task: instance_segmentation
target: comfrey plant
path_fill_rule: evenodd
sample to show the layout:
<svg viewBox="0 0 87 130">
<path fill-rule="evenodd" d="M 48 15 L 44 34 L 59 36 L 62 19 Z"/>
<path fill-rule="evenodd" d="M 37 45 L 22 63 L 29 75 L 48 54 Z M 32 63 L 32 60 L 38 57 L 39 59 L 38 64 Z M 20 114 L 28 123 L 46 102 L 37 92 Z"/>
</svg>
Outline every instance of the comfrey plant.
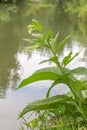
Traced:
<svg viewBox="0 0 87 130">
<path fill-rule="evenodd" d="M 52 38 L 52 32 L 47 32 L 49 33 L 45 34 L 42 27 L 38 21 L 34 20 L 32 20 L 32 25 L 29 25 L 28 28 L 29 28 L 29 32 L 33 38 L 32 39 L 28 39 L 30 43 L 37 45 L 37 47 L 49 49 L 49 50 L 52 54 L 52 58 L 51 56 L 50 58 L 40 62 L 40 64 L 44 63 L 45 62 L 52 62 L 56 65 L 52 67 L 48 67 L 38 70 L 30 76 L 22 81 L 18 87 L 18 89 L 19 89 L 26 86 L 27 85 L 34 82 L 44 80 L 52 80 L 53 82 L 51 86 L 49 88 L 47 92 L 46 97 L 45 99 L 35 101 L 28 104 L 23 110 L 20 114 L 19 117 L 24 119 L 24 115 L 27 114 L 32 111 L 33 111 L 40 114 L 37 114 L 39 115 L 29 122 L 25 123 L 31 130 L 35 129 L 40 130 L 61 130 L 77 130 L 82 127 L 84 127 L 84 130 L 87 124 L 87 98 L 82 92 L 82 91 L 86 92 L 87 88 L 87 80 L 85 80 L 85 78 L 87 73 L 87 69 L 84 67 L 80 67 L 73 69 L 71 69 L 67 68 L 67 66 L 74 58 L 78 56 L 79 53 L 76 53 L 74 56 L 71 51 L 67 56 L 62 59 L 62 62 L 59 61 L 59 58 L 58 53 L 60 50 L 64 45 L 66 43 L 70 36 L 64 37 L 66 38 L 59 43 L 57 42 L 59 34 L 58 32 L 54 38 Z M 50 92 L 52 88 L 59 84 L 62 83 L 68 86 L 70 90 L 71 91 L 65 94 L 53 96 L 50 96 Z M 77 77 L 79 75 L 83 75 L 84 79 L 84 80 L 82 79 L 78 80 Z M 43 123 L 41 125 L 41 118 Z M 31 129 L 31 124 L 33 124 Z M 43 118 L 44 116 L 44 120 Z M 47 125 L 48 123 L 48 127 Z"/>
</svg>

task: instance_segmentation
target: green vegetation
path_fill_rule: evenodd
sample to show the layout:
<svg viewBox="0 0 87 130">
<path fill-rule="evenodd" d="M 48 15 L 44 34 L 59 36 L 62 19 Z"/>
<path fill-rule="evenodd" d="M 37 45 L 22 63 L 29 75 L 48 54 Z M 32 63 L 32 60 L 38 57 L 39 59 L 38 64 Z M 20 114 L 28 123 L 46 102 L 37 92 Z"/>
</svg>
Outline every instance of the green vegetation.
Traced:
<svg viewBox="0 0 87 130">
<path fill-rule="evenodd" d="M 24 0 L 0 0 L 0 3 L 11 3 L 22 2 Z"/>
<path fill-rule="evenodd" d="M 29 30 L 28 32 L 30 33 L 33 38 L 32 39 L 28 39 L 29 43 L 31 43 L 36 46 L 37 43 L 37 48 L 45 48 L 49 50 L 51 54 L 50 58 L 40 62 L 40 64 L 47 62 L 51 62 L 54 63 L 54 67 L 48 67 L 38 70 L 30 76 L 22 81 L 19 86 L 18 89 L 24 87 L 29 84 L 37 81 L 46 80 L 52 80 L 53 82 L 51 86 L 49 88 L 46 95 L 46 98 L 41 100 L 35 101 L 28 104 L 22 111 L 19 115 L 20 116 L 18 117 L 23 119 L 25 125 L 32 130 L 61 130 L 78 130 L 83 129 L 85 130 L 87 127 L 87 93 L 86 95 L 87 87 L 87 80 L 86 78 L 87 68 L 83 67 L 79 67 L 72 69 L 68 69 L 68 65 L 73 59 L 79 55 L 78 51 L 75 55 L 71 52 L 62 59 L 62 61 L 59 60 L 59 53 L 61 49 L 67 42 L 70 37 L 70 36 L 65 37 L 65 39 L 58 43 L 58 40 L 59 34 L 58 32 L 54 38 L 53 39 L 53 34 L 51 31 L 47 33 L 44 33 L 43 27 L 41 25 L 38 21 L 34 20 L 32 20 L 32 25 L 28 25 Z M 62 83 L 63 85 L 67 85 L 70 90 L 68 93 L 65 93 L 61 95 L 50 96 L 50 93 L 53 87 Z M 30 120 L 26 120 L 25 115 L 28 115 L 28 113 L 33 111 L 35 113 L 34 118 Z"/>
<path fill-rule="evenodd" d="M 43 26 L 45 31 L 37 21 L 33 21 L 34 26 L 29 26 L 29 31 L 33 38 L 34 39 L 29 39 L 29 45 L 35 44 L 34 47 L 28 47 L 31 48 L 41 48 L 45 47 L 47 49 L 51 52 L 52 55 L 53 56 L 40 63 L 47 62 L 53 62 L 55 66 L 45 68 L 35 72 L 34 74 L 27 79 L 23 81 L 20 87 L 23 87 L 28 84 L 36 81 L 43 80 L 50 80 L 54 81 L 47 93 L 47 98 L 43 100 L 29 104 L 29 107 L 26 107 L 23 112 L 20 116 L 28 128 L 33 129 L 37 128 L 42 130 L 43 128 L 47 130 L 50 129 L 78 129 L 82 127 L 87 127 L 87 116 L 86 107 L 87 103 L 86 98 L 86 87 L 86 74 L 87 70 L 83 67 L 73 70 L 68 68 L 68 65 L 78 54 L 73 55 L 71 51 L 65 58 L 64 56 L 61 62 L 59 59 L 59 55 L 61 55 L 60 51 L 63 46 L 67 41 L 70 37 L 66 37 L 61 43 L 60 41 L 68 34 L 73 31 L 75 32 L 73 36 L 73 41 L 79 42 L 81 46 L 86 46 L 87 30 L 87 0 L 0 0 L 0 41 L 1 39 L 0 46 L 0 58 L 1 62 L 0 67 L 0 81 L 1 85 L 0 90 L 0 97 L 3 98 L 6 96 L 6 92 L 8 88 L 10 73 L 13 68 L 16 71 L 13 77 L 16 84 L 20 77 L 18 74 L 19 64 L 14 55 L 16 55 L 18 51 L 18 48 L 21 48 L 20 51 L 22 51 L 22 46 L 26 46 L 26 40 L 21 46 L 22 39 L 27 37 L 27 32 L 25 28 L 30 22 L 32 18 L 36 18 L 40 21 Z M 64 95 L 59 95 L 52 97 L 49 96 L 52 88 L 61 83 L 66 84 L 70 88 L 70 92 Z M 29 112 L 34 110 L 35 117 L 31 120 L 25 120 L 25 113 Z M 60 37 L 58 39 L 58 32 L 54 39 L 53 37 L 56 32 L 58 28 L 60 33 Z M 46 33 L 49 28 L 53 29 L 54 34 L 51 32 Z M 82 79 L 78 80 L 78 76 L 82 76 Z M 85 51 L 84 60 L 87 55 Z M 56 49 L 58 45 L 58 51 Z M 36 34 L 36 29 L 38 30 Z M 12 49 L 9 51 L 10 47 Z M 8 70 L 6 69 L 8 65 Z M 40 30 L 40 34 L 38 34 L 39 32 Z M 67 46 L 70 47 L 70 45 Z M 72 46 L 71 49 L 72 51 Z M 4 47 L 4 52 L 3 50 Z M 12 85 L 15 86 L 17 85 Z M 49 107 L 48 105 L 49 102 Z M 58 109 L 53 109 L 56 108 Z"/>
</svg>

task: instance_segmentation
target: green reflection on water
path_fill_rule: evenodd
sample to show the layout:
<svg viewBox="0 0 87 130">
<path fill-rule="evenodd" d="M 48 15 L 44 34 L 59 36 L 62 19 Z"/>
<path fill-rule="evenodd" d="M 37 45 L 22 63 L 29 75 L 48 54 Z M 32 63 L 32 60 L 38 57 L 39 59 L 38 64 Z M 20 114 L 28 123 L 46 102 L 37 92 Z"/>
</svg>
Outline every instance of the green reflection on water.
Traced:
<svg viewBox="0 0 87 130">
<path fill-rule="evenodd" d="M 86 45 L 86 40 L 87 30 L 86 21 L 84 20 L 82 14 L 79 19 L 78 16 L 78 14 L 71 14 L 70 12 L 66 12 L 61 8 L 50 6 L 47 7 L 41 6 L 37 3 L 38 4 L 32 4 L 32 7 L 30 4 L 12 5 L 7 5 L 1 4 L 0 7 L 0 97 L 4 98 L 6 96 L 6 92 L 9 87 L 10 85 L 10 81 L 13 81 L 14 83 L 13 88 L 15 87 L 17 82 L 20 78 L 20 74 L 19 76 L 18 71 L 20 68 L 20 64 L 17 58 L 17 53 L 22 51 L 26 45 L 27 43 L 23 41 L 24 38 L 28 38 L 27 27 L 31 22 L 32 18 L 39 20 L 42 25 L 43 25 L 45 33 L 48 30 L 52 30 L 55 34 L 59 29 L 60 35 L 59 41 L 72 32 L 74 32 L 73 35 L 73 41 L 75 39 L 81 43 L 81 46 Z"/>
</svg>

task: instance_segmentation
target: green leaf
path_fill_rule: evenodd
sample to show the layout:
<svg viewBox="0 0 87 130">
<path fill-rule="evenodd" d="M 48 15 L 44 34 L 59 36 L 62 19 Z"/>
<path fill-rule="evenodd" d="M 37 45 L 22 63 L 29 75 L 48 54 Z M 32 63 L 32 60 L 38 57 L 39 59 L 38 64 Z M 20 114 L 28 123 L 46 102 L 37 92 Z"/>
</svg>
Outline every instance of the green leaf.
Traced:
<svg viewBox="0 0 87 130">
<path fill-rule="evenodd" d="M 51 59 L 44 60 L 39 63 L 40 64 L 47 62 L 53 62 L 57 64 L 58 58 L 58 56 L 54 56 L 54 57 L 49 58 Z"/>
<path fill-rule="evenodd" d="M 24 86 L 37 81 L 44 80 L 55 80 L 61 75 L 59 75 L 57 70 L 56 67 L 46 67 L 48 68 L 44 68 L 37 71 L 33 74 L 27 78 L 22 81 L 18 87 L 18 89 L 22 87 L 24 87 Z"/>
<path fill-rule="evenodd" d="M 41 40 L 42 45 L 41 43 L 42 47 L 44 47 L 49 48 L 49 45 L 46 39 L 46 35 L 44 34 L 43 33 Z"/>
<path fill-rule="evenodd" d="M 70 60 L 70 62 L 79 55 L 80 52 L 77 52 Z"/>
<path fill-rule="evenodd" d="M 82 93 L 81 95 L 81 91 L 87 89 L 87 87 L 84 82 L 83 82 L 79 80 L 75 80 L 77 81 L 73 82 L 74 86 L 73 84 L 74 88 L 75 92 L 76 90 L 75 94 L 76 94 L 81 97 Z M 80 95 L 78 95 L 78 94 L 79 94 Z"/>
<path fill-rule="evenodd" d="M 53 33 L 52 31 L 49 31 L 46 37 L 47 42 L 49 42 L 50 39 Z"/>
<path fill-rule="evenodd" d="M 46 67 L 38 70 L 34 73 L 45 72 L 51 72 L 55 73 L 59 75 L 59 72 L 57 67 L 55 66 L 51 67 Z"/>
<path fill-rule="evenodd" d="M 32 45 L 33 43 L 33 45 L 40 44 L 41 43 L 41 39 L 37 38 L 38 39 L 22 39 L 25 41 L 30 42 L 28 43 Z"/>
<path fill-rule="evenodd" d="M 59 31 L 53 39 L 51 37 L 49 42 L 50 44 L 50 49 L 51 49 L 55 52 L 56 45 L 59 34 Z"/>
<path fill-rule="evenodd" d="M 60 104 L 67 103 L 68 103 L 68 104 L 72 102 L 74 104 L 75 104 L 74 100 L 72 98 L 65 95 L 58 95 L 56 96 L 55 96 L 41 100 L 38 100 L 28 104 L 23 110 L 19 116 L 19 119 L 21 117 L 27 113 L 31 111 L 35 111 L 42 110 L 52 109 L 53 107 L 53 109 L 57 108 Z"/>
<path fill-rule="evenodd" d="M 32 45 L 32 46 L 25 47 L 25 52 L 28 53 L 30 51 L 32 51 L 38 48 L 40 48 L 40 47 L 37 43 L 36 45 Z"/>
<path fill-rule="evenodd" d="M 65 43 L 69 40 L 70 36 L 70 35 L 66 37 L 65 38 L 65 39 L 60 42 L 56 48 L 56 53 L 62 48 Z"/>
<path fill-rule="evenodd" d="M 53 87 L 59 83 L 61 83 L 61 77 L 62 79 L 61 75 L 57 80 L 56 79 L 48 90 L 46 96 L 48 98 L 51 90 Z"/>
<path fill-rule="evenodd" d="M 72 52 L 71 52 L 65 57 L 64 57 L 63 61 L 64 67 L 67 65 L 75 58 L 79 55 L 79 52 L 77 53 L 72 57 Z"/>
<path fill-rule="evenodd" d="M 64 56 L 63 63 L 65 67 L 69 62 L 70 58 L 71 60 L 72 52 L 70 52 L 65 58 Z"/>
<path fill-rule="evenodd" d="M 41 25 L 37 20 L 33 19 L 32 20 L 34 26 L 35 24 L 36 29 L 40 31 L 41 33 L 42 31 L 42 26 Z"/>
<path fill-rule="evenodd" d="M 87 75 L 87 68 L 83 67 L 77 67 L 79 68 L 72 69 L 71 72 L 77 75 Z"/>
<path fill-rule="evenodd" d="M 58 32 L 53 40 L 52 39 L 54 46 L 56 44 L 59 34 L 59 32 Z"/>
<path fill-rule="evenodd" d="M 41 40 L 42 45 L 45 46 L 46 44 L 46 37 L 44 33 Z"/>
<path fill-rule="evenodd" d="M 42 38 L 42 34 L 40 34 L 32 33 L 32 36 L 38 38 Z"/>
</svg>

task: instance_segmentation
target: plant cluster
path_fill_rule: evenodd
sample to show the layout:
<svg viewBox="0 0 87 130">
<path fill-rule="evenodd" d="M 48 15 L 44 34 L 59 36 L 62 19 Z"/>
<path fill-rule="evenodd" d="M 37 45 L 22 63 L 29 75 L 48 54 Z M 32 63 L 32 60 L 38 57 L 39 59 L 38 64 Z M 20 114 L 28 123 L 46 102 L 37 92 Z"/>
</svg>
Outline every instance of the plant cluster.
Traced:
<svg viewBox="0 0 87 130">
<path fill-rule="evenodd" d="M 30 76 L 22 81 L 18 87 L 18 89 L 22 88 L 31 83 L 42 80 L 52 80 L 53 82 L 51 86 L 49 88 L 46 95 L 46 98 L 41 100 L 34 101 L 28 104 L 19 115 L 20 116 L 18 117 L 23 119 L 26 126 L 32 130 L 79 130 L 81 129 L 86 130 L 87 126 L 87 97 L 86 93 L 87 87 L 87 79 L 86 81 L 87 69 L 84 67 L 78 67 L 73 69 L 69 69 L 67 66 L 73 59 L 79 55 L 77 52 L 74 56 L 72 52 L 69 52 L 68 56 L 63 57 L 62 62 L 59 59 L 59 52 L 61 48 L 62 48 L 69 38 L 70 36 L 64 37 L 66 38 L 59 43 L 58 42 L 58 38 L 59 34 L 58 32 L 54 38 L 52 37 L 53 35 L 51 31 L 46 34 L 45 34 L 41 25 L 38 21 L 34 20 L 32 20 L 32 25 L 28 25 L 29 31 L 33 38 L 32 39 L 28 39 L 30 43 L 38 44 L 37 45 L 37 47 L 42 48 L 44 47 L 50 51 L 52 55 L 50 58 L 40 62 L 40 64 L 47 62 L 53 62 L 54 66 L 52 67 L 48 67 L 38 70 Z M 60 95 L 50 96 L 50 93 L 53 87 L 57 86 L 62 83 L 66 85 L 67 85 L 70 90 L 69 92 L 65 94 L 65 93 Z M 33 120 L 27 121 L 25 120 L 24 116 L 30 112 L 32 112 L 32 111 L 36 113 L 36 115 Z M 79 79 L 77 77 L 82 75 L 84 77 Z"/>
</svg>

